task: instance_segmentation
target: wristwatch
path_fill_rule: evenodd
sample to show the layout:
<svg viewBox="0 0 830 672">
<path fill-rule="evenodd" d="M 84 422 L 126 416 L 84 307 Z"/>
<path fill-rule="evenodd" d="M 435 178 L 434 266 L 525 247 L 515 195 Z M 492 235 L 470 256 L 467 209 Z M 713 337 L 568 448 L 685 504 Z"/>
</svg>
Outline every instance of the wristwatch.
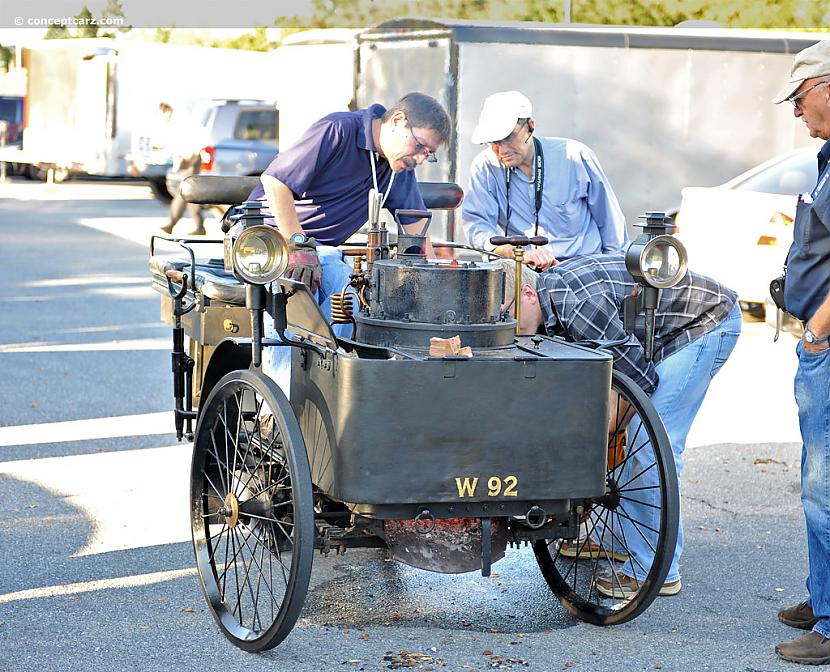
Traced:
<svg viewBox="0 0 830 672">
<path fill-rule="evenodd" d="M 290 241 L 296 245 L 307 245 L 309 241 L 309 237 L 303 232 L 296 232 L 290 235 Z"/>
<path fill-rule="evenodd" d="M 809 328 L 810 327 L 805 327 L 804 334 L 804 339 L 807 343 L 814 344 L 822 344 L 827 343 L 830 337 L 826 336 L 821 338 L 817 337 Z"/>
</svg>

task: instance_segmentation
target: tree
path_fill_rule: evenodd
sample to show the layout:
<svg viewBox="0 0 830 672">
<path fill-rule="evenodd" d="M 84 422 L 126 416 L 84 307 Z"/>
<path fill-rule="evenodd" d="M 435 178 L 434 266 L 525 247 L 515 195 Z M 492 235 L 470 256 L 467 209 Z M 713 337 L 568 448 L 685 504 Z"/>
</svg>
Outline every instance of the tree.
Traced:
<svg viewBox="0 0 830 672">
<path fill-rule="evenodd" d="M 71 36 L 66 25 L 52 24 L 48 29 L 43 39 L 63 39 L 71 37 Z"/>
<path fill-rule="evenodd" d="M 820 29 L 830 23 L 830 0 L 571 0 L 571 22 L 585 24 L 672 26 L 687 20 L 713 20 L 726 28 L 753 28 Z M 565 20 L 565 0 L 312 0 L 312 14 L 308 17 L 280 17 L 277 24 L 309 28 L 348 27 L 356 28 L 369 26 L 397 17 L 410 16 L 470 19 L 497 21 L 533 21 L 555 23 Z"/>
<path fill-rule="evenodd" d="M 91 12 L 85 4 L 80 12 L 75 18 L 79 21 L 76 30 L 76 37 L 85 38 L 92 38 L 97 37 L 98 27 L 96 23 L 90 23 L 94 20 Z"/>
<path fill-rule="evenodd" d="M 230 39 L 215 40 L 210 42 L 209 46 L 224 48 L 251 50 L 260 51 L 269 51 L 273 49 L 277 46 L 268 39 L 265 27 L 258 27 L 252 31 Z"/>
<path fill-rule="evenodd" d="M 120 20 L 118 24 L 108 25 L 107 27 L 110 32 L 101 36 L 114 37 L 113 29 L 117 30 L 120 32 L 125 33 L 131 30 L 132 26 L 126 24 L 126 19 L 121 1 L 119 0 L 108 0 L 106 5 L 102 11 L 102 19 L 107 20 L 116 19 Z"/>
</svg>

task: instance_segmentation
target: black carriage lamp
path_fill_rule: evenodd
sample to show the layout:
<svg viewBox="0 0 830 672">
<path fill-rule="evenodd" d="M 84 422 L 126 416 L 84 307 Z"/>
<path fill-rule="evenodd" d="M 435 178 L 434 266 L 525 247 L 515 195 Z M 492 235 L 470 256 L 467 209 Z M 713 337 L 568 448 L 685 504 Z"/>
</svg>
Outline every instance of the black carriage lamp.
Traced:
<svg viewBox="0 0 830 672">
<path fill-rule="evenodd" d="M 643 232 L 637 236 L 627 249 L 625 256 L 626 267 L 639 286 L 624 302 L 624 314 L 625 330 L 634 331 L 637 316 L 645 313 L 645 357 L 650 362 L 653 356 L 654 334 L 654 315 L 659 302 L 659 290 L 675 286 L 686 275 L 688 259 L 687 252 L 682 243 L 668 232 L 674 227 L 673 220 L 663 212 L 650 211 L 641 216 L 645 223 L 636 225 L 643 227 Z"/>
<path fill-rule="evenodd" d="M 224 240 L 224 266 L 226 271 L 232 273 L 236 278 L 245 283 L 246 291 L 246 307 L 251 311 L 252 329 L 252 359 L 254 367 L 259 367 L 261 358 L 263 327 L 262 315 L 266 308 L 267 296 L 266 286 L 281 276 L 288 267 L 289 253 L 286 241 L 276 228 L 262 223 L 265 216 L 262 212 L 262 201 L 255 200 L 242 203 L 242 211 L 235 223 L 226 234 Z M 277 322 L 285 322 L 284 317 Z"/>
</svg>

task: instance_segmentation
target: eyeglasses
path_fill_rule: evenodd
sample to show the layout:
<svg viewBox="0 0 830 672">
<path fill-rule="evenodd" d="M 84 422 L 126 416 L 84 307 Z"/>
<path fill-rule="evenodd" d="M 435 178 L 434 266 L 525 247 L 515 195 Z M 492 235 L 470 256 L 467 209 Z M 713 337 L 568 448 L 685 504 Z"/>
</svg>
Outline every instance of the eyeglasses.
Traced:
<svg viewBox="0 0 830 672">
<path fill-rule="evenodd" d="M 798 94 L 787 98 L 787 101 L 793 105 L 795 109 L 800 110 L 803 102 L 804 97 L 811 91 L 816 88 L 820 86 L 828 83 L 828 79 L 815 84 Z"/>
<path fill-rule="evenodd" d="M 437 163 L 437 157 L 435 151 L 429 148 L 429 146 L 422 142 L 420 140 L 413 132 L 411 124 L 404 115 L 404 119 L 407 121 L 409 133 L 414 141 L 416 153 L 421 154 L 426 156 L 426 161 L 429 163 Z"/>
<path fill-rule="evenodd" d="M 507 144 L 516 139 L 523 130 L 527 127 L 529 128 L 529 122 L 525 122 L 524 124 L 517 129 L 514 129 L 509 135 L 502 139 L 497 141 L 493 141 L 488 143 L 492 146 L 499 146 Z"/>
</svg>

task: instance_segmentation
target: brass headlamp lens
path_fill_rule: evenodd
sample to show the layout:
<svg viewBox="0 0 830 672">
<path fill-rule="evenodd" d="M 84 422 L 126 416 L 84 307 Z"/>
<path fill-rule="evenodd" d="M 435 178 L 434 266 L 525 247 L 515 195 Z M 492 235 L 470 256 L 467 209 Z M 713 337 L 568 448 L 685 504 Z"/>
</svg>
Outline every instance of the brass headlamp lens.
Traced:
<svg viewBox="0 0 830 672">
<path fill-rule="evenodd" d="M 288 264 L 288 250 L 285 240 L 275 228 L 267 225 L 254 225 L 241 231 L 233 244 L 232 254 L 234 270 L 236 274 L 246 281 L 255 284 L 266 284 L 275 280 L 283 274 Z"/>
</svg>

